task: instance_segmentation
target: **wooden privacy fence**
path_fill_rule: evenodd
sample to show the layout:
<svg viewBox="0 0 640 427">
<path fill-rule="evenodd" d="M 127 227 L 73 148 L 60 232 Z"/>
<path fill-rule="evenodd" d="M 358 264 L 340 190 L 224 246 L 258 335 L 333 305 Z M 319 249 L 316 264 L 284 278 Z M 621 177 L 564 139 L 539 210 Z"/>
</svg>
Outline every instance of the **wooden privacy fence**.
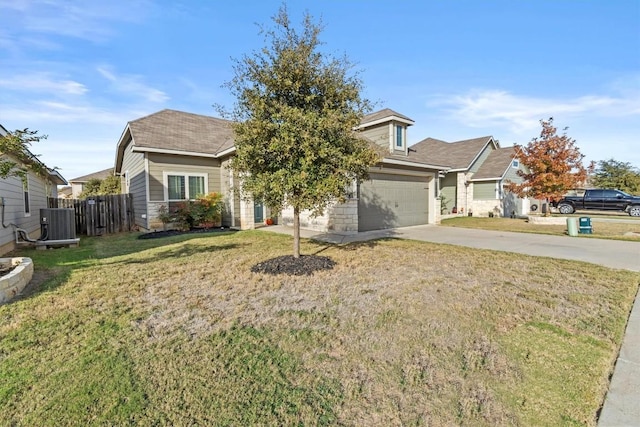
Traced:
<svg viewBox="0 0 640 427">
<path fill-rule="evenodd" d="M 97 236 L 105 234 L 109 234 L 132 230 L 134 226 L 134 222 L 133 199 L 131 194 L 92 196 L 85 199 L 66 199 L 48 198 L 48 208 L 71 208 L 75 210 L 75 219 L 76 233 L 91 236 Z"/>
</svg>

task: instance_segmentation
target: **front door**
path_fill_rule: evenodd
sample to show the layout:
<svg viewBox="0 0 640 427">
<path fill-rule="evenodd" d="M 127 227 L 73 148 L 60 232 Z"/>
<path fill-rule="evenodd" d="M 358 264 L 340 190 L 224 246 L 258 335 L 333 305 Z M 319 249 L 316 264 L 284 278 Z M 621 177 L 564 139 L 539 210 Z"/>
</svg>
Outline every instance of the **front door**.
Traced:
<svg viewBox="0 0 640 427">
<path fill-rule="evenodd" d="M 264 220 L 264 207 L 263 203 L 256 201 L 254 201 L 254 223 L 257 224 L 262 223 Z"/>
</svg>

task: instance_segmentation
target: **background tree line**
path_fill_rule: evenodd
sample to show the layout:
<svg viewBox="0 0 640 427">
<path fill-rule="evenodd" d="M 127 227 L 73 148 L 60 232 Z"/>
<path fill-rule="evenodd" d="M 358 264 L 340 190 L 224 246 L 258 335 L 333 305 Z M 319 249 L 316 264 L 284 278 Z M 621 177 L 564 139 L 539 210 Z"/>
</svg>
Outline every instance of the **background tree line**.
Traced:
<svg viewBox="0 0 640 427">
<path fill-rule="evenodd" d="M 628 162 L 617 161 L 612 158 L 607 160 L 602 160 L 598 162 L 594 172 L 589 179 L 590 186 L 601 188 L 614 188 L 632 194 L 636 195 L 640 194 L 640 168 L 634 166 Z"/>
</svg>

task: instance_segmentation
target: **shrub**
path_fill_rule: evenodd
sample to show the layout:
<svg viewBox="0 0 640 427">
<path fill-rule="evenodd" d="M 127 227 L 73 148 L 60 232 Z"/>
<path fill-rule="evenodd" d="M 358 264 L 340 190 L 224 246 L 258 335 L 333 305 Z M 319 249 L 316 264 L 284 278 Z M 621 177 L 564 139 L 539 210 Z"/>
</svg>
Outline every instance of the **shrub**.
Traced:
<svg viewBox="0 0 640 427">
<path fill-rule="evenodd" d="M 213 192 L 206 195 L 199 196 L 193 201 L 180 202 L 176 207 L 174 216 L 174 220 L 179 229 L 188 230 L 197 226 L 209 228 L 219 225 L 221 222 L 223 206 L 223 196 L 219 193 Z"/>
<path fill-rule="evenodd" d="M 166 230 L 167 226 L 167 224 L 173 221 L 174 221 L 174 215 L 172 214 L 167 206 L 167 205 L 162 204 L 158 209 L 158 218 L 163 224 L 163 229 Z"/>
</svg>

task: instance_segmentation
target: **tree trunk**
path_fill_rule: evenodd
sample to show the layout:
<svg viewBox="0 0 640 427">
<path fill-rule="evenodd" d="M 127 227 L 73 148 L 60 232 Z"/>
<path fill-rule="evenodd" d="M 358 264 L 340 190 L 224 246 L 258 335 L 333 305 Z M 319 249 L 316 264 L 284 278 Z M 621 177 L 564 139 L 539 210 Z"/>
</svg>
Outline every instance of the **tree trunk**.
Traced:
<svg viewBox="0 0 640 427">
<path fill-rule="evenodd" d="M 294 233 L 293 238 L 294 236 L 293 243 L 293 255 L 296 259 L 300 257 L 300 219 L 299 214 L 300 216 L 299 208 L 294 207 L 294 221 L 293 225 Z"/>
</svg>

